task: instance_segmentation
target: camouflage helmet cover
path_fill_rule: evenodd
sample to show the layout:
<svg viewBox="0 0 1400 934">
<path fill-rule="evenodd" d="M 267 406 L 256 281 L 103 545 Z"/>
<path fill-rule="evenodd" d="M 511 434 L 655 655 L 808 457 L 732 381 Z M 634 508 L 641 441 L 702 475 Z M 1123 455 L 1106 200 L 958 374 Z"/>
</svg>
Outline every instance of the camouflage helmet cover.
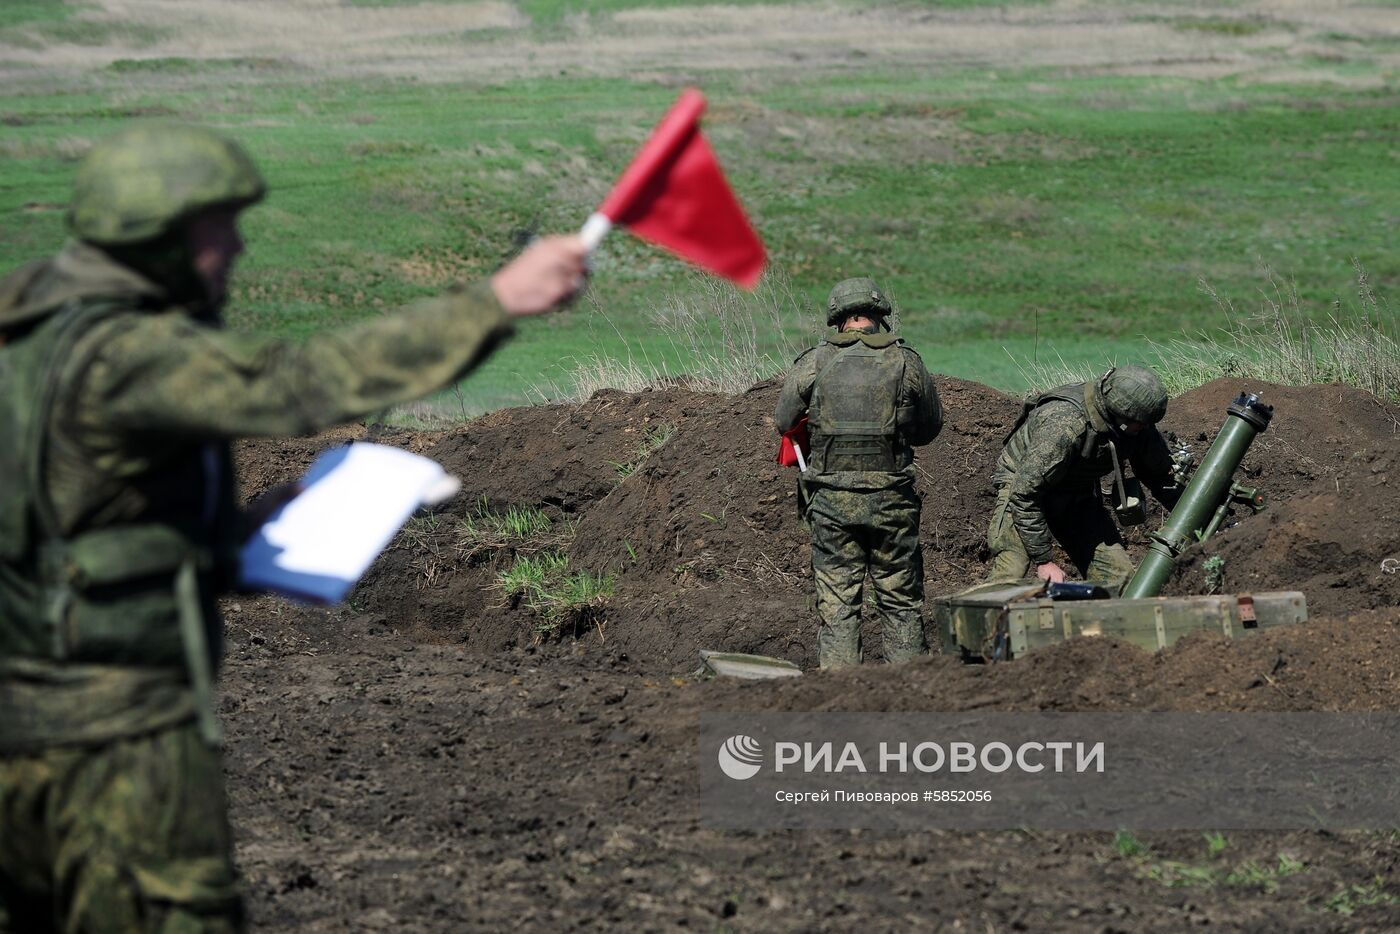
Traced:
<svg viewBox="0 0 1400 934">
<path fill-rule="evenodd" d="M 77 172 L 68 219 L 73 232 L 80 239 L 106 247 L 145 242 L 168 233 L 179 222 L 203 210 L 215 207 L 243 207 L 262 199 L 267 187 L 246 151 L 235 142 L 209 130 L 184 125 L 148 125 L 128 128 L 98 143 L 84 159 Z"/>
<path fill-rule="evenodd" d="M 836 284 L 830 292 L 827 303 L 827 317 L 826 321 L 829 326 L 837 326 L 846 318 L 855 314 L 872 314 L 877 317 L 884 317 L 892 314 L 892 307 L 888 299 L 870 277 L 856 277 L 844 280 Z"/>
<path fill-rule="evenodd" d="M 1100 388 L 1105 407 L 1113 418 L 1122 422 L 1138 422 L 1149 424 L 1160 422 L 1166 413 L 1169 399 L 1167 391 L 1160 378 L 1149 368 L 1138 366 L 1122 366 L 1110 370 L 1100 381 Z"/>
</svg>

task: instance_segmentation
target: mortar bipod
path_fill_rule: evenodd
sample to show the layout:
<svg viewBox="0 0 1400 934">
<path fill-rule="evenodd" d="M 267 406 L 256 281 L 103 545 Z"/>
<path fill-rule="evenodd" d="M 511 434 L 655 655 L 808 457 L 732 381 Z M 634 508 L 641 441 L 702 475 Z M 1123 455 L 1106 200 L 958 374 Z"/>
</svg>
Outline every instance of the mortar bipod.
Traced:
<svg viewBox="0 0 1400 934">
<path fill-rule="evenodd" d="M 1204 541 L 1214 535 L 1220 528 L 1236 506 L 1248 507 L 1255 515 L 1267 507 L 1267 497 L 1256 487 L 1247 487 L 1233 482 L 1227 497 L 1222 501 L 1204 530 L 1200 534 L 1200 540 Z"/>
</svg>

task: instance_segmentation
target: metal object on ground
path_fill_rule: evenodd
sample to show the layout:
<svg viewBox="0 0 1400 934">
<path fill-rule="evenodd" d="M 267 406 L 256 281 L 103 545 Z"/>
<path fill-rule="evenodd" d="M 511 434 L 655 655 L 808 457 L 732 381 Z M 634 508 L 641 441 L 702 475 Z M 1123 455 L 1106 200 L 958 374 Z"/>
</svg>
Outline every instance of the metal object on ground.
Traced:
<svg viewBox="0 0 1400 934">
<path fill-rule="evenodd" d="M 702 664 L 701 673 L 713 676 L 724 676 L 750 680 L 798 677 L 803 673 L 798 666 L 787 660 L 773 657 L 736 653 L 728 653 L 701 649 L 700 653 Z"/>
<path fill-rule="evenodd" d="M 1126 528 L 1143 524 L 1146 520 L 1146 514 L 1141 483 L 1134 477 L 1125 477 L 1115 444 L 1109 440 L 1108 447 L 1112 458 L 1113 470 L 1112 496 L 1115 517 L 1119 525 Z"/>
<path fill-rule="evenodd" d="M 934 614 L 946 654 L 959 654 L 966 660 L 1000 661 L 1015 658 L 1031 650 L 1079 636 L 1109 636 L 1151 650 L 1165 648 L 1187 633 L 1200 630 L 1217 631 L 1230 638 L 1244 637 L 1261 630 L 1306 621 L 1307 612 L 1304 594 L 1295 591 L 1213 596 L 1157 597 L 1141 599 L 1049 599 L 1043 582 L 990 582 L 934 601 Z"/>
<path fill-rule="evenodd" d="M 1241 393 L 1227 409 L 1227 417 L 1210 449 L 1195 472 L 1177 504 L 1159 531 L 1152 535 L 1148 553 L 1123 591 L 1123 598 L 1144 598 L 1156 595 L 1168 579 L 1179 555 L 1187 546 L 1214 533 L 1224 521 L 1232 505 L 1244 505 L 1257 512 L 1264 508 L 1265 498 L 1258 490 L 1233 483 L 1233 476 L 1255 436 L 1267 429 L 1273 414 L 1273 406 L 1265 405 L 1256 394 Z"/>
<path fill-rule="evenodd" d="M 1045 596 L 1053 600 L 1089 600 L 1108 599 L 1111 595 L 1107 589 L 1091 582 L 1085 582 L 1064 581 L 1048 584 L 1045 588 Z"/>
</svg>

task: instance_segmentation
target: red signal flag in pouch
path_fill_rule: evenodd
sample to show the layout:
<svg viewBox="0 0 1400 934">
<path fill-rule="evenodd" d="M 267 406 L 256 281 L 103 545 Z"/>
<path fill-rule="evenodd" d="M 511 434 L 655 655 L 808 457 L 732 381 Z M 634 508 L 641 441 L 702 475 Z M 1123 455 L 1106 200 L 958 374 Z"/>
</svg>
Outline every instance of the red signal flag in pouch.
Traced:
<svg viewBox="0 0 1400 934">
<path fill-rule="evenodd" d="M 776 462 L 781 466 L 787 467 L 796 466 L 805 473 L 805 455 L 810 452 L 810 441 L 808 431 L 808 418 L 804 416 L 795 426 L 782 434 Z"/>
</svg>

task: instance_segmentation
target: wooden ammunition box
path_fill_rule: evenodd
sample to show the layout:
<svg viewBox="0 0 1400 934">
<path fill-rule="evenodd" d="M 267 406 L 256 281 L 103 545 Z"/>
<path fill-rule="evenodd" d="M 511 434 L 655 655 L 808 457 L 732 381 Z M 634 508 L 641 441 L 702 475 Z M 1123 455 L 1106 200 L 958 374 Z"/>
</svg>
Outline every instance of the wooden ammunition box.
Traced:
<svg viewBox="0 0 1400 934">
<path fill-rule="evenodd" d="M 1034 649 L 1075 637 L 1111 637 L 1153 650 L 1165 648 L 1190 632 L 1208 629 L 1236 639 L 1264 629 L 1306 621 L 1307 613 L 1304 594 L 1294 591 L 1226 595 L 1054 601 L 1043 597 L 1043 585 L 1024 583 L 992 583 L 934 600 L 934 613 L 945 653 L 960 653 L 967 659 L 1004 660 L 1018 657 Z"/>
</svg>

